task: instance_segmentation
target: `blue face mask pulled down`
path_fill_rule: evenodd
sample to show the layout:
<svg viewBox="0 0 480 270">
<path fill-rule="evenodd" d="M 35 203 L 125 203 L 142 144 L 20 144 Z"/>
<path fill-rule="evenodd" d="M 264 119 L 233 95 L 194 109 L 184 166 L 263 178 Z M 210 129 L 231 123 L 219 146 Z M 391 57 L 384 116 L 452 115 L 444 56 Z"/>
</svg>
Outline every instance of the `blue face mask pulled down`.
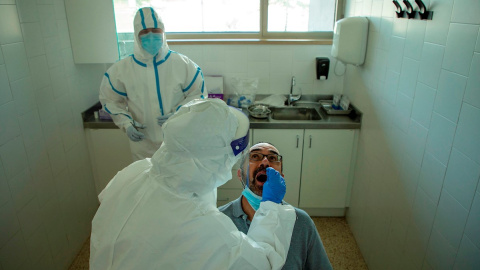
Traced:
<svg viewBox="0 0 480 270">
<path fill-rule="evenodd" d="M 242 191 L 242 195 L 244 196 L 255 211 L 257 211 L 260 205 L 262 198 L 262 197 L 255 194 L 246 186 L 244 190 Z"/>
<path fill-rule="evenodd" d="M 142 46 L 148 53 L 152 55 L 156 55 L 162 46 L 163 42 L 161 33 L 156 33 L 150 32 L 146 34 L 141 36 L 140 37 L 142 45 Z"/>
</svg>

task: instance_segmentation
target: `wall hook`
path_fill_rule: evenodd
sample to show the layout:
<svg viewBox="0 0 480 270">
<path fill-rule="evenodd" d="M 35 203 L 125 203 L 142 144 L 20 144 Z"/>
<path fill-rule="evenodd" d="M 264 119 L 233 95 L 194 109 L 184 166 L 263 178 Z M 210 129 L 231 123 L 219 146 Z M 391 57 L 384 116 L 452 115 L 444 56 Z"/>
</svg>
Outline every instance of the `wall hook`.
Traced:
<svg viewBox="0 0 480 270">
<path fill-rule="evenodd" d="M 415 0 L 415 2 L 419 8 L 419 13 L 421 21 L 422 20 L 432 20 L 433 15 L 433 11 L 428 11 L 425 6 L 422 0 Z"/>
<path fill-rule="evenodd" d="M 396 14 L 397 18 L 403 18 L 405 12 L 403 11 L 401 5 L 396 1 L 398 0 L 394 0 L 392 1 L 396 8 Z"/>
<path fill-rule="evenodd" d="M 412 6 L 408 0 L 403 0 L 404 3 L 406 7 L 406 11 L 408 19 L 414 19 L 415 16 L 417 12 L 415 11 L 413 11 L 413 7 Z"/>
</svg>

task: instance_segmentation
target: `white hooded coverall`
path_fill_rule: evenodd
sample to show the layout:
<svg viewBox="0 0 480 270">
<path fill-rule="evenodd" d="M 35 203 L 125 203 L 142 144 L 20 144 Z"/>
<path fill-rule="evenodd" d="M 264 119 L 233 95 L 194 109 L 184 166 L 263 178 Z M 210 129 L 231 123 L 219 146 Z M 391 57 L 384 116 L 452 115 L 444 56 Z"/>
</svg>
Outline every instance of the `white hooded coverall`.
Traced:
<svg viewBox="0 0 480 270">
<path fill-rule="evenodd" d="M 111 115 L 116 125 L 124 131 L 134 121 L 144 124 L 147 128 L 138 130 L 145 134 L 145 138 L 139 142 L 130 141 L 130 146 L 134 161 L 149 157 L 151 157 L 160 146 L 163 140 L 162 128 L 157 121 L 157 117 L 176 111 L 182 105 L 193 99 L 207 97 L 207 92 L 204 86 L 203 74 L 200 68 L 187 57 L 169 49 L 164 33 L 162 34 L 163 44 L 157 55 L 153 56 L 143 49 L 138 35 L 141 30 L 148 28 L 160 28 L 165 31 L 164 25 L 157 13 L 151 8 L 142 8 L 137 11 L 134 20 L 134 54 L 121 60 L 110 67 L 106 72 L 100 87 L 100 101 L 104 110 Z"/>
<path fill-rule="evenodd" d="M 164 125 L 165 141 L 152 158 L 135 162 L 117 174 L 99 196 L 101 204 L 92 222 L 90 261 L 90 270 L 125 269 L 214 269 L 281 269 L 286 260 L 296 216 L 294 208 L 288 205 L 277 204 L 269 201 L 262 202 L 254 217 L 247 236 L 239 231 L 229 217 L 218 211 L 216 204 L 216 188 L 231 179 L 231 168 L 242 154 L 235 156 L 230 145 L 234 138 L 238 125 L 239 119 L 225 103 L 218 99 L 197 99 L 181 107 Z M 247 118 L 247 127 L 240 138 L 247 134 L 248 124 Z"/>
</svg>

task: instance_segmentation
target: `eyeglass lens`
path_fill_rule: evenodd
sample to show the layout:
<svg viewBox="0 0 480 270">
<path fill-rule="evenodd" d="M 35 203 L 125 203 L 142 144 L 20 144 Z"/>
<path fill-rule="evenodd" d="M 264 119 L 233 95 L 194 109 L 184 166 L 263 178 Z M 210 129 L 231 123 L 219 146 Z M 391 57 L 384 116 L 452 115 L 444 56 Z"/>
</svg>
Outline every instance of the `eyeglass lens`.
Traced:
<svg viewBox="0 0 480 270">
<path fill-rule="evenodd" d="M 279 162 L 282 160 L 282 156 L 280 155 L 274 154 L 270 154 L 266 155 L 259 153 L 250 153 L 250 155 L 249 157 L 251 161 L 261 161 L 266 157 L 269 162 Z"/>
</svg>

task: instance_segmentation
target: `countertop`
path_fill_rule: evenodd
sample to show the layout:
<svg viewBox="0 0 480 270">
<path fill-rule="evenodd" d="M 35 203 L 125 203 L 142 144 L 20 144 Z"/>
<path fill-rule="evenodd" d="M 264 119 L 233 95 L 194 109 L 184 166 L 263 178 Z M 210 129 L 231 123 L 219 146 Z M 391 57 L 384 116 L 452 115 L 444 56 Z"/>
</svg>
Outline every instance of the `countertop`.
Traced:
<svg viewBox="0 0 480 270">
<path fill-rule="evenodd" d="M 352 109 L 351 113 L 347 115 L 328 115 L 324 109 L 319 106 L 316 108 L 323 119 L 316 121 L 307 120 L 305 121 L 291 120 L 275 120 L 270 117 L 265 119 L 259 119 L 249 116 L 250 124 L 250 128 L 255 129 L 360 129 L 362 114 L 354 105 L 351 105 Z M 94 111 L 98 111 L 101 107 L 100 101 L 82 113 L 84 128 L 95 129 L 117 129 L 118 127 L 111 120 L 95 119 L 94 115 Z M 301 100 L 316 100 L 323 99 L 325 100 L 332 99 L 332 96 L 308 95 L 310 96 L 305 95 Z M 248 115 L 248 111 L 244 109 L 243 112 Z"/>
</svg>

